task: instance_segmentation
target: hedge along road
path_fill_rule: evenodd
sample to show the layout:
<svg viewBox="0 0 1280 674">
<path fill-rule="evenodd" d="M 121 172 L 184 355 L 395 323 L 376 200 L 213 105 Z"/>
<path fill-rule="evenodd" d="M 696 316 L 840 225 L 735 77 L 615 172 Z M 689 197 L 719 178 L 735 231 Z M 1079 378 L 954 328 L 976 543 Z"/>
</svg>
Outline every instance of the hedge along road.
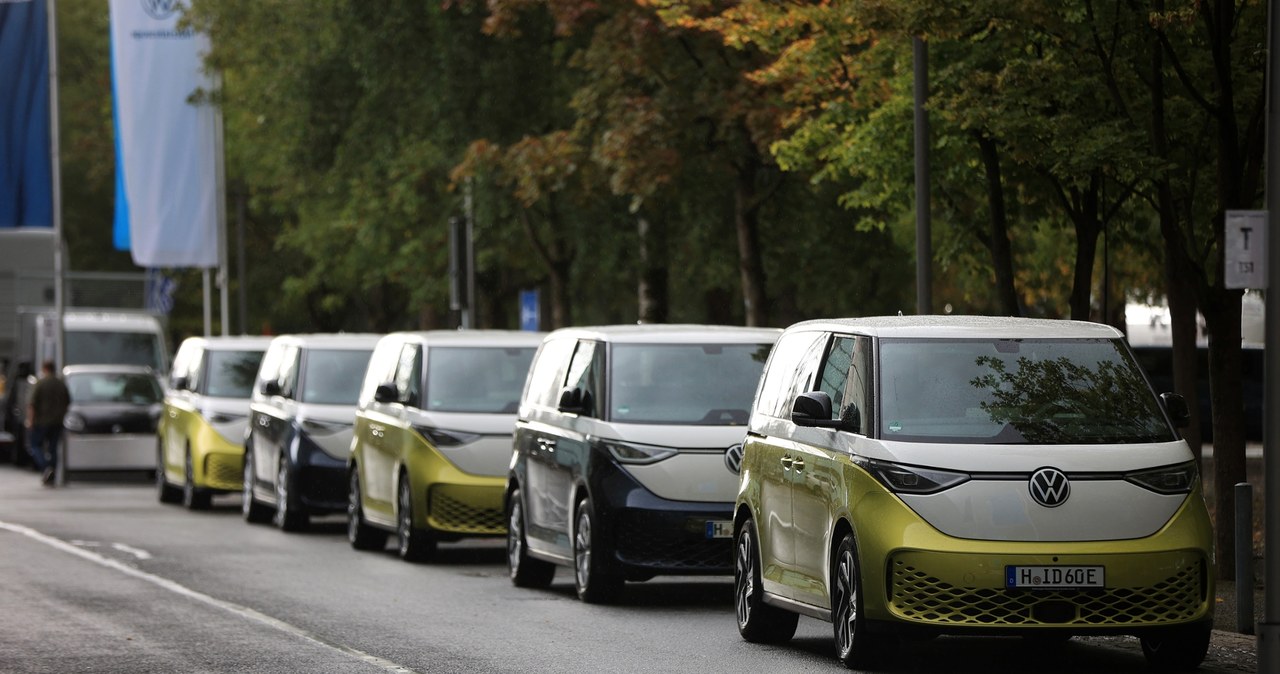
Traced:
<svg viewBox="0 0 1280 674">
<path fill-rule="evenodd" d="M 838 671 L 828 624 L 804 618 L 793 642 L 783 647 L 748 645 L 736 635 L 730 579 L 665 579 L 629 585 L 620 606 L 587 606 L 574 599 L 571 574 L 562 569 L 550 591 L 520 590 L 507 581 L 502 540 L 443 544 L 437 563 L 408 565 L 391 553 L 357 553 L 347 546 L 341 517 L 320 519 L 310 533 L 289 534 L 241 521 L 236 497 L 219 497 L 212 511 L 195 513 L 156 503 L 153 491 L 143 480 L 73 480 L 62 489 L 40 488 L 36 474 L 0 466 L 0 579 L 0 672 L 127 672 L 217 671 L 431 672 Z M 1081 638 L 1054 650 L 1016 638 L 945 638 L 905 646 L 892 671 L 937 672 L 1144 672 L 1147 668 L 1135 639 Z M 1256 671 L 1250 640 L 1218 634 L 1202 672 Z"/>
</svg>

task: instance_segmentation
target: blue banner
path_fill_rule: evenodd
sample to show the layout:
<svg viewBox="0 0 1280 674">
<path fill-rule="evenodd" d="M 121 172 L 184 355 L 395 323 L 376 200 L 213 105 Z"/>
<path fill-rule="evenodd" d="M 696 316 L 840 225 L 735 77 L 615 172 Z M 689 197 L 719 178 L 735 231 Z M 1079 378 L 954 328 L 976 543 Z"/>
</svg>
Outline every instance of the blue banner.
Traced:
<svg viewBox="0 0 1280 674">
<path fill-rule="evenodd" d="M 47 14 L 45 0 L 1 0 L 0 5 L 0 141 L 0 228 L 29 226 L 52 227 L 53 210 L 49 91 L 49 54 Z"/>
</svg>

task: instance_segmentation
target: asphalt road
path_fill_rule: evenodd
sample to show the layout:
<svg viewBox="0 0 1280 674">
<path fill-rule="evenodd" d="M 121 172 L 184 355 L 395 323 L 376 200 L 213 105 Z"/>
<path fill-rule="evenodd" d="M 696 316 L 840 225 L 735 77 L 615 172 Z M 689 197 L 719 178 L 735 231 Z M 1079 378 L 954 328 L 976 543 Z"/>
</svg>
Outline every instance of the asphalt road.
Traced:
<svg viewBox="0 0 1280 674">
<path fill-rule="evenodd" d="M 0 465 L 0 672 L 654 672 L 843 671 L 834 660 L 830 625 L 803 617 L 795 640 L 783 647 L 748 645 L 735 632 L 730 579 L 664 579 L 629 585 L 621 606 L 587 606 L 575 600 L 570 572 L 562 570 L 550 591 L 520 590 L 507 581 L 502 541 L 461 542 L 442 546 L 438 561 L 428 565 L 407 565 L 391 553 L 356 553 L 346 544 L 342 518 L 322 520 L 309 533 L 289 534 L 241 521 L 236 497 L 219 497 L 212 512 L 194 513 L 157 503 L 150 485 L 140 479 L 74 480 L 60 489 L 40 488 L 36 474 Z M 1014 638 L 941 638 L 903 648 L 892 672 L 1048 672 L 1109 674 L 1148 671 L 1136 640 L 1125 638 L 1082 638 L 1053 649 Z M 1252 639 L 1219 633 L 1202 672 L 1253 672 L 1256 668 Z"/>
</svg>

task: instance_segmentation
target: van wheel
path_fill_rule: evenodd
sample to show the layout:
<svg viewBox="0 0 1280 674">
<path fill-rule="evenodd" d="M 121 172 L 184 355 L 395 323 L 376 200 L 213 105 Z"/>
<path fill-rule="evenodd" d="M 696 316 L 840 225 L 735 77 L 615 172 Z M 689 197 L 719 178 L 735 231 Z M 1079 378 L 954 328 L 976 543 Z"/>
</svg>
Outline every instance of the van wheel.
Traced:
<svg viewBox="0 0 1280 674">
<path fill-rule="evenodd" d="M 386 532 L 376 529 L 366 523 L 363 517 L 362 502 L 358 470 L 353 466 L 349 474 L 349 482 L 347 515 L 348 519 L 347 532 L 348 541 L 354 550 L 379 550 L 385 547 L 387 536 Z"/>
<path fill-rule="evenodd" d="M 399 557 L 408 562 L 422 562 L 430 559 L 436 551 L 437 543 L 428 530 L 413 526 L 412 492 L 408 477 L 404 475 L 400 481 L 398 492 L 397 533 Z"/>
<path fill-rule="evenodd" d="M 761 582 L 759 549 L 754 536 L 754 523 L 749 517 L 741 524 L 736 537 L 734 574 L 734 594 L 738 628 L 742 637 L 748 642 L 780 644 L 787 642 L 794 636 L 798 622 L 798 614 L 765 604 L 763 600 L 763 590 Z"/>
<path fill-rule="evenodd" d="M 516 587 L 535 588 L 546 588 L 551 584 L 555 573 L 555 565 L 528 556 L 523 513 L 522 496 L 518 488 L 511 493 L 510 500 L 507 543 L 509 570 L 511 581 Z"/>
<path fill-rule="evenodd" d="M 211 495 L 207 492 L 196 487 L 193 475 L 193 462 L 189 446 L 184 457 L 184 480 L 182 488 L 182 505 L 189 510 L 205 510 L 211 507 Z"/>
<path fill-rule="evenodd" d="M 835 553 L 832 565 L 832 617 L 834 636 L 839 661 L 850 669 L 874 667 L 882 661 L 883 657 L 897 642 L 889 635 L 868 635 L 863 609 L 864 605 L 863 592 L 856 542 L 852 533 L 848 533 L 843 538 Z"/>
<path fill-rule="evenodd" d="M 1191 671 L 1197 669 L 1206 656 L 1211 637 L 1212 623 L 1207 621 L 1199 623 L 1169 628 L 1140 638 L 1142 650 L 1149 665 L 1159 671 Z"/>
<path fill-rule="evenodd" d="M 577 503 L 574 536 L 574 563 L 576 591 L 580 600 L 589 603 L 610 603 L 616 600 L 622 589 L 624 580 L 613 572 L 609 563 L 612 553 L 604 543 L 603 538 L 596 529 L 598 519 L 594 516 L 590 498 L 583 498 Z"/>
<path fill-rule="evenodd" d="M 270 517 L 270 510 L 255 498 L 253 491 L 254 481 L 254 461 L 251 449 L 247 445 L 244 460 L 241 501 L 241 509 L 242 515 L 246 522 L 253 523 L 259 523 L 266 522 Z"/>
<path fill-rule="evenodd" d="M 155 472 L 155 481 L 158 501 L 161 503 L 177 503 L 182 500 L 182 490 L 168 483 L 166 476 L 166 467 L 164 461 L 164 454 L 161 448 L 157 447 L 157 466 Z"/>
<path fill-rule="evenodd" d="M 282 453 L 279 460 L 275 484 L 276 506 L 272 522 L 283 531 L 288 532 L 300 531 L 306 528 L 309 523 L 309 514 L 290 507 L 291 493 L 287 459 Z"/>
</svg>

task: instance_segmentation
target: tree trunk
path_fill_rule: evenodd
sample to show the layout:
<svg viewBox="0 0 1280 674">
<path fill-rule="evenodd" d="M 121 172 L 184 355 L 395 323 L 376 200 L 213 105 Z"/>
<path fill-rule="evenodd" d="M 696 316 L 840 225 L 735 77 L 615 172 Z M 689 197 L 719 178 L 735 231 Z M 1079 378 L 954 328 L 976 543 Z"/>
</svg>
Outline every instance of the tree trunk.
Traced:
<svg viewBox="0 0 1280 674">
<path fill-rule="evenodd" d="M 1086 190 L 1080 196 L 1078 207 L 1071 210 L 1076 236 L 1076 255 L 1074 264 L 1073 285 L 1069 300 L 1070 306 L 1070 316 L 1072 320 L 1087 321 L 1091 319 L 1091 309 L 1092 277 L 1097 251 L 1098 238 L 1102 228 L 1100 219 L 1099 196 L 1099 176 L 1095 171 Z M 1109 317 L 1103 316 L 1101 320 L 1106 321 Z M 1104 286 L 1103 293 L 1108 292 Z"/>
<path fill-rule="evenodd" d="M 1008 233 L 1008 226 L 998 148 L 994 140 L 979 133 L 977 139 L 986 174 L 990 219 L 990 234 L 988 244 L 995 274 L 996 292 L 1001 312 L 1009 316 L 1021 316 L 1021 311 L 1015 286 L 1012 250 Z"/>
<path fill-rule="evenodd" d="M 664 220 L 651 220 L 643 215 L 639 215 L 636 220 L 639 238 L 640 273 L 638 283 L 638 320 L 643 323 L 666 323 L 669 318 L 669 308 L 667 250 L 667 228 Z"/>
<path fill-rule="evenodd" d="M 1241 290 L 1216 289 L 1203 309 L 1209 329 L 1209 363 L 1213 426 L 1216 545 L 1216 556 L 1219 579 L 1234 580 L 1235 563 L 1234 534 L 1234 485 L 1246 480 L 1243 395 L 1241 384 Z"/>
<path fill-rule="evenodd" d="M 553 200 L 550 219 L 552 232 L 550 244 L 543 241 L 534 225 L 528 208 L 521 208 L 516 212 L 533 248 L 547 273 L 551 306 L 551 329 L 566 327 L 572 324 L 571 301 L 568 290 L 570 286 L 572 260 L 573 256 L 570 244 L 563 242 L 555 233 L 556 223 L 554 204 Z"/>
<path fill-rule="evenodd" d="M 734 220 L 739 252 L 739 267 L 745 314 L 745 325 L 750 326 L 766 326 L 769 320 L 762 257 L 759 246 L 758 217 L 760 204 L 758 195 L 757 180 L 761 166 L 758 154 L 753 147 L 738 167 L 734 195 Z"/>
</svg>

